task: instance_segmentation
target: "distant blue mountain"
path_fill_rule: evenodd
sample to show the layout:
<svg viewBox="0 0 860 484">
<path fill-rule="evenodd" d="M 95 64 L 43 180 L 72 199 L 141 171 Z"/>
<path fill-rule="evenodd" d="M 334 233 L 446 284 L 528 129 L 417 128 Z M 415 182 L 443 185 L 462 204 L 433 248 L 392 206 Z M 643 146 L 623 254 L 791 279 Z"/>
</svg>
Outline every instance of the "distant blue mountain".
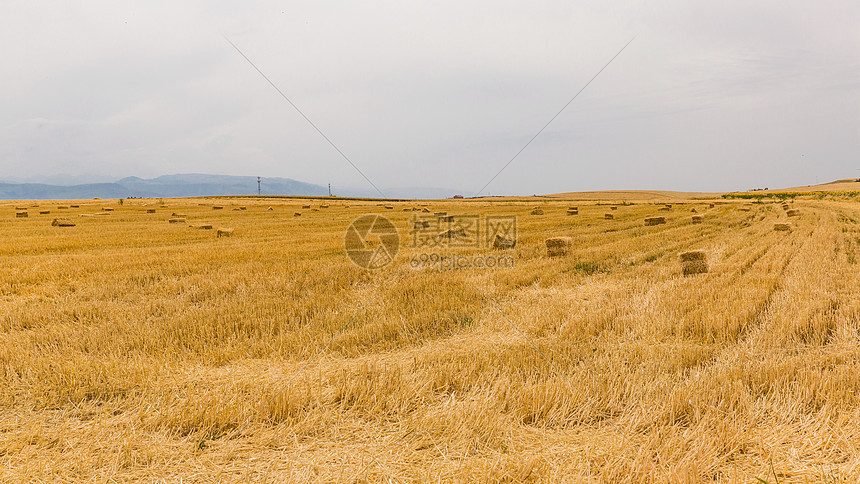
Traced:
<svg viewBox="0 0 860 484">
<path fill-rule="evenodd" d="M 33 183 L 0 183 L 0 199 L 13 200 L 38 199 L 84 199 L 88 198 L 171 197 L 248 195 L 257 195 L 257 178 L 252 176 L 240 176 L 193 174 L 177 174 L 148 179 L 133 177 L 124 178 L 113 183 L 96 183 L 65 186 Z M 272 195 L 327 196 L 328 188 L 285 178 L 262 178 L 261 195 Z"/>
<path fill-rule="evenodd" d="M 253 195 L 257 195 L 257 177 L 201 174 L 174 174 L 148 179 L 128 177 L 109 183 L 93 183 L 75 184 L 67 183 L 61 174 L 43 178 L 53 183 L 24 183 L 0 181 L 0 199 L 5 200 L 113 198 L 138 197 L 142 198 Z M 329 188 L 286 178 L 262 177 L 261 195 L 327 196 Z M 392 187 L 384 190 L 386 198 L 421 199 L 449 198 L 461 192 L 454 189 L 430 187 Z M 380 197 L 379 193 L 369 188 L 338 188 L 333 189 L 334 195 L 344 197 Z M 70 176 L 68 181 L 75 181 L 76 177 Z"/>
</svg>

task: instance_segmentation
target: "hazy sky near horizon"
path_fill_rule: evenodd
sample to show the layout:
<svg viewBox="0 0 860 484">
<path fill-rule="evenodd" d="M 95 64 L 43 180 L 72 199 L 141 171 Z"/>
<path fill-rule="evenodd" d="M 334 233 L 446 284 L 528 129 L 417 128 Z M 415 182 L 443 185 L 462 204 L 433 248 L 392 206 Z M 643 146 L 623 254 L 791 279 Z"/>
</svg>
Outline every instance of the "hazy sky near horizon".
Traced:
<svg viewBox="0 0 860 484">
<path fill-rule="evenodd" d="M 370 188 L 366 182 L 224 39 L 225 34 L 379 187 L 453 187 L 468 195 L 480 190 L 634 35 L 636 40 L 484 191 L 491 194 L 525 194 L 598 189 L 662 189 L 712 191 L 804 185 L 860 175 L 860 3 L 848 1 L 644 1 L 420 2 L 374 1 L 285 2 L 165 1 L 152 2 L 5 0 L 0 8 L 0 178 L 90 174 L 108 178 L 186 173 L 276 176 L 339 187 Z"/>
</svg>

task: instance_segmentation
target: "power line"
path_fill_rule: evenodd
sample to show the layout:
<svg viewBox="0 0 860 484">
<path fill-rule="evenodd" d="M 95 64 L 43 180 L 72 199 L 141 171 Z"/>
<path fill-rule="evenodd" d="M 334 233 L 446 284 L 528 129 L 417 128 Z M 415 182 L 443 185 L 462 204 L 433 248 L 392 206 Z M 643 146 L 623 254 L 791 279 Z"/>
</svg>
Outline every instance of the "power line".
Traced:
<svg viewBox="0 0 860 484">
<path fill-rule="evenodd" d="M 385 199 L 385 195 L 342 151 L 325 135 L 325 133 L 314 123 L 308 118 L 296 104 L 279 89 L 277 85 L 266 76 L 225 34 L 222 34 L 225 40 L 253 67 L 280 95 L 284 99 L 338 152 L 344 160 L 345 160 Z"/>
<path fill-rule="evenodd" d="M 631 40 L 626 43 L 596 74 L 565 104 L 535 135 L 504 165 L 474 196 L 480 195 L 514 160 L 554 121 L 596 78 L 619 56 L 636 37 L 635 35 Z"/>
</svg>

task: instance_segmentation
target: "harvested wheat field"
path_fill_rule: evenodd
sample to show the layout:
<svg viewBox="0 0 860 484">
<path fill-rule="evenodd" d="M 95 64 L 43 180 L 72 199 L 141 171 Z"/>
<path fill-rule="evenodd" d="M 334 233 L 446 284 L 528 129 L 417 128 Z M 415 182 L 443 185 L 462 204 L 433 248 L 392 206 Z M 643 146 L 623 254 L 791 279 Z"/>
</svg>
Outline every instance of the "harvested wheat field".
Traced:
<svg viewBox="0 0 860 484">
<path fill-rule="evenodd" d="M 543 216 L 531 216 L 534 200 L 471 200 L 428 202 L 422 214 L 402 211 L 416 203 L 367 201 L 326 199 L 329 209 L 312 213 L 308 200 L 276 198 L 200 199 L 75 201 L 62 215 L 75 223 L 59 230 L 45 217 L 17 218 L 13 201 L 0 205 L 0 283 L 0 482 L 497 482 L 858 482 L 860 471 L 860 204 L 834 199 L 796 200 L 790 231 L 774 231 L 788 216 L 775 204 L 751 204 L 747 213 L 728 203 L 709 208 L 702 200 L 672 200 L 672 212 L 648 201 L 623 207 L 605 221 L 605 207 L 580 202 L 577 217 L 567 217 L 570 199 L 542 203 Z M 443 270 L 411 267 L 409 260 L 424 249 L 413 247 L 409 232 L 417 215 L 440 224 L 428 211 L 446 214 L 517 215 L 517 240 L 501 249 L 458 248 L 463 255 L 510 255 L 515 266 Z M 389 265 L 374 271 L 358 268 L 345 255 L 344 234 L 351 221 L 365 213 L 385 214 L 400 231 L 400 251 Z M 231 237 L 218 237 L 214 230 L 187 230 L 145 212 L 154 207 L 161 213 L 182 213 L 185 224 L 232 228 Z M 707 258 L 708 272 L 683 276 L 679 254 L 698 250 Z M 548 257 L 546 239 L 569 236 L 572 245 L 564 256 Z M 693 208 L 708 214 L 699 224 L 690 219 Z M 109 217 L 87 217 L 105 208 L 113 209 Z M 642 225 L 659 214 L 666 223 Z"/>
</svg>

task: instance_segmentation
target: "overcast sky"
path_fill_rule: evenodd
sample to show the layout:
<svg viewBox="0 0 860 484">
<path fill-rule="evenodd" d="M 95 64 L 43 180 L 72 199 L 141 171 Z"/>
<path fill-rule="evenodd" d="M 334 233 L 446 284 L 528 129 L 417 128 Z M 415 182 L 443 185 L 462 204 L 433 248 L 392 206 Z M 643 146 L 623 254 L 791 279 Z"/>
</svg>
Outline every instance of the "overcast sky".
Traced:
<svg viewBox="0 0 860 484">
<path fill-rule="evenodd" d="M 3 0 L 0 10 L 0 178 L 59 174 L 89 174 L 109 178 L 185 173 L 277 176 L 339 187 L 370 188 L 366 181 L 225 41 L 226 34 L 378 187 L 437 186 L 477 193 L 633 36 L 637 37 L 484 192 L 494 194 L 524 194 L 619 188 L 713 191 L 801 185 L 860 175 L 860 1 L 589 1 L 471 2 L 440 0 L 429 2 L 377 1 L 277 2 L 169 1 L 148 2 Z"/>
</svg>

